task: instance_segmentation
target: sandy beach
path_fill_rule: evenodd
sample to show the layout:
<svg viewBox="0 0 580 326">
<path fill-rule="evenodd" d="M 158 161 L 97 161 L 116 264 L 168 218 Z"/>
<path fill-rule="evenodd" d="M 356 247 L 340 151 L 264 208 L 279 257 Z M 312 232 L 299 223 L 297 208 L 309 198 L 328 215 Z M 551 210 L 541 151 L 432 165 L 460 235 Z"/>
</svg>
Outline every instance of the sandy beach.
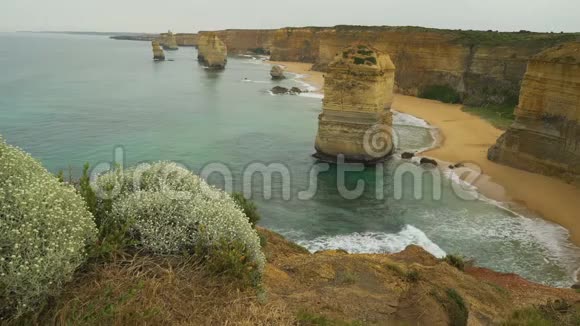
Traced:
<svg viewBox="0 0 580 326">
<path fill-rule="evenodd" d="M 438 129 L 440 139 L 437 147 L 426 151 L 422 155 L 437 159 L 446 167 L 448 163 L 467 162 L 478 165 L 482 173 L 474 184 L 484 196 L 496 200 L 514 204 L 515 208 L 522 207 L 548 220 L 561 225 L 569 230 L 571 241 L 580 246 L 580 200 L 580 189 L 554 178 L 528 172 L 495 163 L 487 160 L 487 151 L 503 132 L 481 118 L 462 111 L 462 105 L 454 105 L 402 95 L 396 95 L 392 109 L 419 117 Z M 285 67 L 287 71 L 304 75 L 303 81 L 317 87 L 321 93 L 324 81 L 323 73 L 310 70 L 312 65 L 307 63 L 283 62 L 271 62 Z"/>
</svg>

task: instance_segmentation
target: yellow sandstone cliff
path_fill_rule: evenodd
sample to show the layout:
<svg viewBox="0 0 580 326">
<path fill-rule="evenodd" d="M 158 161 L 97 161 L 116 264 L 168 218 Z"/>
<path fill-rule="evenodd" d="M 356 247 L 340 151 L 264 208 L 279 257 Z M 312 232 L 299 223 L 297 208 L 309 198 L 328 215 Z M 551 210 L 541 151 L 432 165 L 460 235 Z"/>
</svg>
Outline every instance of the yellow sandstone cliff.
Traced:
<svg viewBox="0 0 580 326">
<path fill-rule="evenodd" d="M 321 159 L 332 161 L 342 154 L 345 160 L 368 163 L 375 162 L 391 154 L 393 147 L 391 135 L 392 115 L 390 109 L 393 98 L 393 91 L 395 67 L 387 54 L 382 53 L 369 45 L 359 44 L 344 48 L 329 65 L 328 73 L 325 77 L 323 111 L 319 118 L 319 126 L 315 145 L 317 152 L 316 156 Z"/>
<path fill-rule="evenodd" d="M 337 26 L 329 28 L 308 27 L 302 28 L 284 28 L 276 30 L 228 30 L 216 32 L 227 45 L 232 53 L 254 52 L 271 53 L 272 61 L 295 61 L 315 63 L 315 69 L 325 71 L 327 66 L 341 49 L 355 42 L 367 42 L 383 52 L 388 53 L 397 67 L 396 80 L 396 91 L 403 94 L 430 97 L 445 96 L 455 101 L 471 105 L 499 104 L 513 106 L 517 105 L 519 91 L 528 60 L 533 56 L 546 49 L 558 44 L 580 39 L 580 34 L 563 34 L 519 32 L 512 33 L 475 31 L 443 30 L 417 27 L 387 27 Z"/>
<path fill-rule="evenodd" d="M 519 104 L 515 111 L 516 120 L 508 130 L 489 151 L 488 155 L 489 159 L 519 168 L 548 175 L 557 176 L 580 185 L 580 42 L 571 42 L 549 49 L 532 58 L 529 63 L 522 85 Z"/>
<path fill-rule="evenodd" d="M 174 34 L 170 31 L 166 32 L 168 33 L 161 34 L 160 41 L 160 43 L 163 48 L 163 49 L 172 51 L 174 50 L 178 50 L 178 46 L 176 38 Z"/>
<path fill-rule="evenodd" d="M 198 60 L 203 64 L 210 68 L 219 69 L 224 69 L 227 62 L 227 56 L 228 52 L 226 45 L 221 40 L 215 33 L 206 32 L 200 34 L 198 40 Z"/>
</svg>

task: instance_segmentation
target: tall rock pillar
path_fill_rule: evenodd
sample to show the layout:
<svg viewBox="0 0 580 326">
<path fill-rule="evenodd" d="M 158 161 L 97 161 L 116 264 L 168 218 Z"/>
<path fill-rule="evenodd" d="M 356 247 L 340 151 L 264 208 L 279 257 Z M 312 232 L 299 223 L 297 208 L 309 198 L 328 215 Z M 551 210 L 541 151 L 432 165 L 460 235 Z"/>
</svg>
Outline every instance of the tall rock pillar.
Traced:
<svg viewBox="0 0 580 326">
<path fill-rule="evenodd" d="M 392 114 L 390 110 L 393 99 L 393 91 L 395 72 L 395 67 L 389 56 L 366 44 L 357 44 L 346 48 L 338 54 L 328 67 L 328 72 L 325 77 L 323 111 L 319 118 L 319 125 L 315 144 L 316 152 L 315 157 L 327 161 L 335 161 L 339 155 L 344 155 L 345 161 L 370 164 L 379 162 L 391 154 L 394 148 L 392 134 Z"/>
<path fill-rule="evenodd" d="M 580 42 L 573 42 L 560 45 L 544 51 L 531 59 L 521 87 L 520 100 L 515 112 L 516 120 L 508 130 L 488 152 L 488 159 L 504 164 L 534 172 L 555 176 L 580 185 Z"/>
<path fill-rule="evenodd" d="M 156 61 L 164 61 L 165 59 L 165 55 L 158 41 L 154 40 L 152 43 L 153 59 Z"/>
<path fill-rule="evenodd" d="M 224 69 L 227 62 L 227 48 L 224 42 L 220 40 L 218 36 L 215 33 L 205 32 L 200 35 L 198 41 L 198 61 L 210 68 L 217 69 Z"/>
</svg>

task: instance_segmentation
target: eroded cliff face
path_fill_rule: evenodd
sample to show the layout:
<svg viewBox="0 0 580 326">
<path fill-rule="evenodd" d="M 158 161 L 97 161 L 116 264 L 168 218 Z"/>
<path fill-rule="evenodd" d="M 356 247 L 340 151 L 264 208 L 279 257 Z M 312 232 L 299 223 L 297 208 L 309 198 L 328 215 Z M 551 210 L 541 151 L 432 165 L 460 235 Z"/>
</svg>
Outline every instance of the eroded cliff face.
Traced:
<svg viewBox="0 0 580 326">
<path fill-rule="evenodd" d="M 325 77 L 323 111 L 319 117 L 319 125 L 315 145 L 317 158 L 329 161 L 335 161 L 339 155 L 344 155 L 344 161 L 371 163 L 378 161 L 391 154 L 393 147 L 391 135 L 392 115 L 390 108 L 392 104 L 395 68 L 389 56 L 368 45 L 362 44 L 356 44 L 342 50 L 329 65 L 328 73 Z"/>
<path fill-rule="evenodd" d="M 198 34 L 192 33 L 179 33 L 174 35 L 178 46 L 197 46 L 198 42 Z"/>
<path fill-rule="evenodd" d="M 571 42 L 549 49 L 532 58 L 529 63 L 522 85 L 519 104 L 515 111 L 516 121 L 489 151 L 488 156 L 491 160 L 530 171 L 556 176 L 580 185 L 580 42 Z"/>
<path fill-rule="evenodd" d="M 227 47 L 223 41 L 214 33 L 201 33 L 198 39 L 198 60 L 203 64 L 210 68 L 217 69 L 224 69 L 227 62 L 227 56 L 228 52 Z"/>
<path fill-rule="evenodd" d="M 270 52 L 272 36 L 275 32 L 275 30 L 256 30 L 230 29 L 232 30 L 217 31 L 216 35 L 227 45 L 229 53 L 236 54 L 252 53 L 268 55 Z M 202 35 L 204 32 L 200 32 Z"/>
<path fill-rule="evenodd" d="M 177 50 L 178 48 L 178 44 L 176 38 L 176 36 L 170 31 L 166 33 L 161 34 L 159 41 L 160 45 L 166 50 Z"/>
<path fill-rule="evenodd" d="M 354 42 L 365 42 L 390 55 L 392 60 L 397 67 L 396 80 L 396 91 L 408 95 L 420 96 L 434 87 L 443 88 L 454 94 L 461 103 L 478 106 L 488 104 L 517 105 L 519 91 L 528 60 L 536 54 L 554 45 L 573 40 L 580 40 L 580 34 L 503 33 L 491 32 L 441 30 L 416 27 L 378 27 L 338 26 L 330 28 L 286 28 L 275 30 L 229 30 L 217 32 L 233 53 L 244 53 L 257 48 L 271 53 L 271 59 L 277 61 L 295 61 L 315 63 L 315 69 L 325 71 L 328 65 L 339 51 Z"/>
<path fill-rule="evenodd" d="M 497 104 L 502 105 L 516 105 L 521 82 L 526 69 L 527 59 L 555 43 L 577 37 L 573 35 L 518 33 L 472 32 L 452 31 L 407 27 L 379 27 L 375 28 L 337 27 L 330 30 L 323 31 L 320 36 L 319 57 L 316 68 L 323 70 L 340 48 L 356 40 L 368 42 L 381 51 L 388 52 L 397 68 L 396 79 L 396 91 L 407 95 L 420 96 L 435 86 L 447 88 L 457 94 L 459 101 L 469 105 Z"/>
</svg>

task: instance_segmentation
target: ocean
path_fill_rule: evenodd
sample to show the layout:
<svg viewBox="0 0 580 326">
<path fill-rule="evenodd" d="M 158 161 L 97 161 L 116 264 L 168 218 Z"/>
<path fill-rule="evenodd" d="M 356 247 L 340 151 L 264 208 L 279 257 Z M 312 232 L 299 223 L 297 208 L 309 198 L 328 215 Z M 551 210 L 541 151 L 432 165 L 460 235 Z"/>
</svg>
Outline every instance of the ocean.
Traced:
<svg viewBox="0 0 580 326">
<path fill-rule="evenodd" d="M 474 260 L 477 265 L 519 274 L 530 280 L 554 286 L 569 286 L 576 281 L 576 272 L 580 265 L 580 249 L 568 241 L 568 230 L 529 214 L 517 214 L 486 198 L 467 200 L 456 194 L 457 183 L 444 174 L 437 190 L 432 187 L 433 179 L 427 178 L 417 199 L 413 180 L 408 178 L 397 179 L 397 171 L 404 162 L 397 153 L 381 167 L 371 167 L 345 174 L 346 189 L 353 190 L 361 181 L 366 186 L 356 199 L 345 199 L 339 188 L 339 169 L 335 166 L 320 174 L 313 184 L 311 176 L 318 162 L 312 157 L 318 119 L 322 105 L 320 96 L 311 93 L 300 96 L 274 96 L 269 91 L 274 85 L 308 87 L 291 73 L 285 81 L 275 82 L 268 77 L 271 66 L 258 57 L 232 56 L 223 72 L 209 71 L 197 64 L 195 48 L 182 48 L 165 54 L 170 61 L 153 63 L 150 43 L 111 40 L 106 37 L 52 34 L 0 33 L 0 134 L 8 143 L 19 146 L 40 160 L 51 172 L 70 171 L 76 177 L 85 161 L 94 166 L 115 162 L 126 167 L 140 163 L 164 160 L 178 162 L 199 173 L 209 166 L 228 167 L 236 191 L 249 188 L 262 216 L 261 225 L 281 233 L 311 250 L 343 249 L 353 253 L 397 252 L 412 244 L 419 245 L 438 257 L 448 254 L 459 254 Z M 422 120 L 395 112 L 394 122 L 398 141 L 398 152 L 419 150 L 433 145 L 432 129 Z M 288 172 L 289 182 L 276 173 L 272 179 L 272 198 L 266 200 L 260 178 L 244 178 L 244 172 L 256 165 L 283 167 Z M 305 201 L 298 194 L 314 185 L 317 191 Z M 223 179 L 213 174 L 208 178 L 211 183 L 224 188 Z M 287 186 L 290 198 L 283 198 Z"/>
</svg>

